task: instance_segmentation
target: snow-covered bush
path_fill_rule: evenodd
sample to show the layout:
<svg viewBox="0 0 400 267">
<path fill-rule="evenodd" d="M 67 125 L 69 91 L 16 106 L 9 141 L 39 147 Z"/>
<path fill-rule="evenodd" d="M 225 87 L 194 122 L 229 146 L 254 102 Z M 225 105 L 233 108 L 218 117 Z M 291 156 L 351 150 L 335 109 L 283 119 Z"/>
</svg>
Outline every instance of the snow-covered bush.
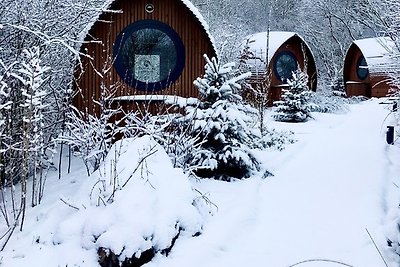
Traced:
<svg viewBox="0 0 400 267">
<path fill-rule="evenodd" d="M 128 138 L 118 141 L 113 145 L 101 166 L 82 186 L 75 199 L 71 198 L 64 200 L 75 207 L 68 219 L 62 222 L 54 236 L 53 243 L 67 246 L 78 241 L 84 249 L 94 253 L 102 251 L 116 256 L 119 262 L 129 262 L 139 258 L 144 254 L 153 256 L 158 253 L 166 255 L 178 237 L 187 236 L 196 236 L 201 233 L 205 217 L 211 211 L 202 198 L 192 187 L 188 177 L 179 169 L 173 167 L 169 157 L 161 146 L 151 136 L 144 136 L 136 139 Z M 60 266 L 73 265 L 73 262 L 64 262 L 60 258 Z"/>
<path fill-rule="evenodd" d="M 313 103 L 311 110 L 312 112 L 331 113 L 338 113 L 347 111 L 347 105 L 350 101 L 349 99 L 341 97 L 342 96 L 337 96 L 331 93 L 330 94 L 323 92 L 318 92 L 316 93 L 311 93 L 310 96 L 310 103 Z"/>
<path fill-rule="evenodd" d="M 187 158 L 191 155 L 196 154 L 200 144 L 198 138 L 190 136 L 191 126 L 180 122 L 183 115 L 181 113 L 167 111 L 163 114 L 155 115 L 148 113 L 143 114 L 129 113 L 124 116 L 125 126 L 121 132 L 125 138 L 139 137 L 145 135 L 152 136 L 156 142 L 160 144 L 170 157 L 174 167 L 182 169 L 185 173 L 191 172 L 192 167 L 187 162 Z M 198 98 L 194 99 L 185 99 L 183 103 L 178 103 L 180 108 L 184 108 L 188 102 L 194 105 L 198 102 Z M 177 104 L 176 102 L 165 101 L 167 105 L 171 105 L 171 110 L 173 111 Z"/>
<path fill-rule="evenodd" d="M 69 120 L 65 123 L 66 131 L 58 139 L 59 141 L 68 144 L 73 151 L 75 155 L 82 158 L 89 174 L 92 171 L 97 170 L 103 160 L 111 147 L 116 128 L 115 124 L 113 123 L 112 118 L 115 114 L 114 111 L 104 112 L 98 117 L 88 114 L 85 119 L 76 109 L 67 114 Z"/>
<path fill-rule="evenodd" d="M 214 177 L 218 179 L 227 180 L 231 177 L 242 178 L 250 176 L 253 172 L 260 170 L 260 163 L 252 153 L 249 145 L 254 138 L 260 138 L 260 134 L 259 130 L 254 128 L 254 118 L 250 115 L 255 115 L 257 111 L 243 104 L 240 96 L 236 93 L 240 88 L 238 82 L 248 76 L 248 73 L 236 77 L 232 76 L 234 64 L 232 63 L 221 66 L 215 58 L 210 59 L 205 55 L 206 63 L 204 76 L 193 82 L 198 89 L 202 99 L 198 105 L 194 106 L 187 106 L 186 111 L 185 122 L 191 125 L 191 135 L 199 139 L 201 143 L 200 150 L 186 159 L 190 165 L 199 166 L 195 172 L 199 177 Z"/>
<path fill-rule="evenodd" d="M 303 122 L 310 118 L 310 113 L 312 110 L 314 105 L 310 101 L 311 92 L 308 87 L 307 83 L 308 79 L 307 74 L 298 69 L 297 71 L 292 73 L 292 79 L 288 79 L 289 89 L 282 89 L 283 93 L 280 100 L 274 103 L 277 107 L 273 116 L 274 120 L 285 122 Z"/>
<path fill-rule="evenodd" d="M 342 95 L 338 95 L 334 92 L 327 92 L 321 91 L 323 92 L 316 92 L 315 94 L 313 91 L 310 95 L 309 102 L 312 103 L 311 110 L 312 112 L 329 113 L 339 113 L 348 112 L 348 104 L 356 104 L 369 99 L 363 96 L 342 97 Z"/>
<path fill-rule="evenodd" d="M 284 149 L 286 145 L 295 143 L 297 141 L 294 137 L 294 133 L 290 131 L 278 131 L 275 129 L 266 129 L 260 139 L 255 139 L 252 145 L 252 147 L 256 148 L 257 149 L 265 149 L 282 150 Z"/>
</svg>

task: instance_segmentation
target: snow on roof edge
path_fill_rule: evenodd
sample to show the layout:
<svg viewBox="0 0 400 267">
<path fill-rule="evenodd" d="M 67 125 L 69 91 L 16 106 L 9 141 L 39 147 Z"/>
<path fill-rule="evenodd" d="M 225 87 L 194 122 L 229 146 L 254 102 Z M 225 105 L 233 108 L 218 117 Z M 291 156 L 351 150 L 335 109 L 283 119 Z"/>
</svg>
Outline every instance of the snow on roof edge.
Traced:
<svg viewBox="0 0 400 267">
<path fill-rule="evenodd" d="M 200 23 L 203 27 L 213 47 L 216 54 L 217 58 L 219 58 L 219 51 L 218 51 L 214 37 L 212 36 L 209 30 L 209 26 L 208 24 L 201 13 L 200 12 L 198 8 L 194 6 L 194 5 L 191 1 L 187 0 L 180 0 L 195 16 Z"/>
<path fill-rule="evenodd" d="M 77 41 L 78 39 L 78 45 L 77 49 L 80 50 L 81 47 L 85 40 L 85 39 L 89 33 L 89 32 L 93 26 L 98 20 L 101 15 L 106 12 L 117 12 L 108 9 L 115 0 L 106 0 L 100 8 L 96 8 L 96 10 L 97 14 L 94 15 L 92 19 L 88 21 L 86 25 L 78 35 Z"/>
<path fill-rule="evenodd" d="M 253 44 L 249 44 L 249 48 L 252 53 L 254 53 L 255 57 L 261 58 L 265 61 L 263 62 L 260 60 L 255 59 L 252 65 L 251 60 L 247 60 L 247 64 L 251 66 L 253 73 L 261 72 L 265 71 L 265 67 L 270 64 L 271 59 L 275 54 L 278 49 L 287 41 L 291 38 L 297 36 L 305 44 L 312 57 L 315 58 L 310 47 L 302 36 L 295 32 L 283 31 L 270 31 L 267 39 L 267 31 L 255 33 L 247 36 L 243 40 L 243 47 L 245 46 L 248 39 Z M 265 62 L 266 55 L 267 41 L 268 39 L 268 58 Z"/>
<path fill-rule="evenodd" d="M 370 38 L 359 39 L 352 42 L 359 48 L 365 59 L 369 68 L 381 67 L 386 64 L 390 63 L 391 58 L 390 56 L 395 48 L 395 44 L 393 40 L 388 37 L 374 37 Z M 350 49 L 351 45 L 349 48 Z"/>
<path fill-rule="evenodd" d="M 267 62 L 269 63 L 272 57 L 282 44 L 292 37 L 298 34 L 293 32 L 273 31 L 268 32 L 260 32 L 249 35 L 244 38 L 244 42 L 247 42 L 249 39 L 249 47 L 250 51 L 254 52 L 260 55 L 264 58 L 264 52 L 266 58 L 267 46 L 267 39 L 268 41 L 268 57 Z M 268 38 L 267 36 L 268 33 Z"/>
</svg>

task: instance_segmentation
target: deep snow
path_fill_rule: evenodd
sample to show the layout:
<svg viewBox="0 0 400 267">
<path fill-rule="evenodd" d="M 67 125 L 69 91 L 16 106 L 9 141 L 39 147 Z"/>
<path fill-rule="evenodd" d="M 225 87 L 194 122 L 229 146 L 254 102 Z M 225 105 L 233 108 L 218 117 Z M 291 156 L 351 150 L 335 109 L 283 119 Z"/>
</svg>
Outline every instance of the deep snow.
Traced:
<svg viewBox="0 0 400 267">
<path fill-rule="evenodd" d="M 385 266 L 367 233 L 367 228 L 389 262 L 390 267 L 399 266 L 391 258 L 385 246 L 385 235 L 394 232 L 387 224 L 392 219 L 390 211 L 398 205 L 398 193 L 393 185 L 399 170 L 399 148 L 385 144 L 385 125 L 392 122 L 387 105 L 378 104 L 383 100 L 374 99 L 349 106 L 349 112 L 341 114 L 313 114 L 314 120 L 296 124 L 269 122 L 270 127 L 294 131 L 299 142 L 288 146 L 282 151 L 258 152 L 274 176 L 264 179 L 256 177 L 230 183 L 211 180 L 192 180 L 191 184 L 215 204 L 208 207 L 213 216 L 200 212 L 204 219 L 197 218 L 196 223 L 203 223 L 203 233 L 199 236 L 183 235 L 179 238 L 169 256 L 159 255 L 145 267 L 186 266 L 194 267 L 251 266 L 290 266 L 305 260 L 320 259 L 337 261 L 359 267 L 376 267 Z M 0 257 L 0 266 L 13 267 L 24 266 L 97 266 L 95 250 L 83 244 L 83 237 L 76 233 L 87 217 L 77 216 L 77 212 L 60 201 L 60 196 L 81 208 L 87 190 L 87 180 L 84 168 L 80 167 L 58 181 L 56 172 L 48 181 L 45 198 L 42 205 L 29 209 L 24 231 L 15 234 Z M 336 266 L 332 263 L 309 262 L 297 266 Z M 93 208 L 93 220 L 101 220 L 95 210 Z M 128 213 L 131 207 L 127 202 L 124 208 Z M 99 225 L 89 221 L 85 225 Z M 124 231 L 131 231 L 127 224 Z M 62 232 L 62 240 L 56 241 Z M 157 167 L 167 166 L 161 162 Z M 109 218 L 110 222 L 119 218 Z M 76 161 L 74 166 L 81 165 Z M 190 194 L 184 197 L 190 199 Z"/>
<path fill-rule="evenodd" d="M 383 212 L 384 190 L 388 185 L 385 134 L 385 119 L 388 113 L 387 105 L 379 105 L 380 99 L 351 106 L 348 114 L 314 114 L 315 119 L 303 124 L 293 124 L 273 123 L 278 128 L 290 129 L 295 132 L 299 141 L 282 152 L 265 153 L 265 159 L 275 176 L 266 180 L 252 179 L 229 184 L 212 181 L 205 181 L 200 185 L 203 191 L 209 192 L 211 198 L 218 206 L 218 212 L 206 225 L 204 234 L 195 240 L 186 240 L 178 243 L 174 252 L 168 259 L 160 258 L 150 266 L 289 266 L 304 260 L 317 259 L 327 259 L 343 262 L 353 266 L 368 267 L 385 266 L 366 231 L 367 228 L 380 245 L 386 244 L 379 227 L 385 216 Z M 301 266 L 335 266 L 331 263 L 307 263 Z"/>
</svg>

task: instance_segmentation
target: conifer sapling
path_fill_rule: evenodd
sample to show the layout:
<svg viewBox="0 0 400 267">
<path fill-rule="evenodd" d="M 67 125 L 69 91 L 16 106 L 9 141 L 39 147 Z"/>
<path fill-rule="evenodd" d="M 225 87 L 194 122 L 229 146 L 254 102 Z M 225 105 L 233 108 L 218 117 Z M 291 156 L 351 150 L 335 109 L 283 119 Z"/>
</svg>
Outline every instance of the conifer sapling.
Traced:
<svg viewBox="0 0 400 267">
<path fill-rule="evenodd" d="M 307 74 L 298 69 L 297 71 L 292 73 L 292 79 L 288 79 L 287 84 L 288 82 L 289 88 L 287 89 L 283 89 L 282 92 L 281 100 L 273 102 L 277 107 L 273 116 L 276 121 L 289 122 L 303 122 L 310 118 L 310 114 L 314 105 L 310 102 L 311 92 L 309 89 L 307 84 L 308 78 Z"/>
<path fill-rule="evenodd" d="M 255 115 L 257 111 L 243 104 L 240 95 L 236 93 L 240 88 L 238 81 L 248 77 L 249 73 L 244 74 L 237 76 L 233 75 L 234 67 L 233 63 L 226 64 L 221 66 L 215 58 L 210 59 L 206 56 L 205 76 L 194 81 L 195 86 L 197 87 L 202 98 L 198 106 L 187 107 L 186 112 L 185 120 L 191 122 L 193 127 L 192 135 L 198 137 L 202 144 L 199 152 L 187 159 L 190 164 L 198 166 L 196 174 L 201 177 L 214 177 L 218 179 L 227 180 L 231 177 L 242 178 L 250 176 L 252 172 L 260 170 L 260 163 L 253 154 L 248 146 L 251 142 L 253 138 L 259 138 L 259 131 L 251 126 L 255 122 L 251 115 Z"/>
</svg>

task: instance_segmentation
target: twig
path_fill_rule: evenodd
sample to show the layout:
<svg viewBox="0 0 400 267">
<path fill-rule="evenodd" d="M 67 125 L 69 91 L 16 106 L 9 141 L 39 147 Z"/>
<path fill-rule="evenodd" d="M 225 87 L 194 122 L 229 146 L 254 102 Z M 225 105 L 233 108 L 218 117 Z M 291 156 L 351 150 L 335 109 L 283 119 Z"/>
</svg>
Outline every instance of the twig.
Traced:
<svg viewBox="0 0 400 267">
<path fill-rule="evenodd" d="M 99 183 L 103 183 L 106 181 L 104 180 L 99 179 L 93 186 L 91 190 L 89 196 L 90 194 L 90 199 L 92 199 L 93 192 L 96 187 L 97 184 Z M 104 185 L 103 186 L 104 188 Z"/>
<path fill-rule="evenodd" d="M 140 159 L 138 163 L 136 168 L 134 169 L 132 173 L 125 182 L 122 186 L 121 188 L 124 188 L 129 181 L 133 176 L 133 175 L 139 168 L 146 159 L 156 153 L 158 150 L 153 150 L 155 147 L 153 147 L 149 150 L 152 152 L 150 152 L 145 156 Z M 153 151 L 151 151 L 152 149 Z"/>
<path fill-rule="evenodd" d="M 12 227 L 9 227 L 5 233 L 1 236 L 0 235 L 0 240 L 2 240 L 12 229 Z"/>
<path fill-rule="evenodd" d="M 5 247 L 9 241 L 13 233 L 17 226 L 18 222 L 19 221 L 16 221 L 13 226 L 9 228 L 9 230 L 1 237 L 4 238 L 7 234 L 8 233 L 9 233 L 5 241 L 0 250 L 1 251 L 3 251 Z"/>
<path fill-rule="evenodd" d="M 121 189 L 124 188 L 131 179 L 138 169 L 142 166 L 143 162 L 145 162 L 146 159 L 156 153 L 159 150 L 152 150 L 156 147 L 154 145 L 152 148 L 151 146 L 150 152 L 139 160 L 136 167 L 128 178 L 125 182 L 121 187 Z M 107 202 L 109 202 L 114 198 L 115 192 L 116 192 L 118 188 L 115 188 L 110 196 L 107 200 Z"/>
<path fill-rule="evenodd" d="M 199 194 L 200 194 L 200 197 L 203 198 L 203 199 L 208 205 L 213 206 L 215 207 L 217 212 L 218 212 L 219 209 L 217 205 L 210 200 L 207 196 L 197 189 L 194 188 L 195 191 Z"/>
<path fill-rule="evenodd" d="M 338 264 L 344 266 L 351 267 L 356 267 L 352 265 L 351 265 L 341 262 L 333 260 L 325 259 L 309 259 L 311 260 L 307 260 L 299 262 L 293 265 L 287 266 L 290 267 L 299 266 L 301 264 L 313 262 L 325 262 Z"/>
<path fill-rule="evenodd" d="M 383 256 L 376 243 L 372 237 L 370 233 L 366 227 L 365 229 L 374 245 L 380 256 L 384 263 L 386 267 L 389 267 Z"/>
<path fill-rule="evenodd" d="M 101 196 L 98 197 L 97 206 L 100 206 L 100 200 L 102 202 L 104 206 L 107 206 L 104 200 Z"/>
<path fill-rule="evenodd" d="M 63 146 L 64 142 L 61 142 L 60 147 L 61 145 L 60 150 L 59 158 L 58 167 L 58 179 L 61 179 L 62 161 L 63 150 Z"/>
<path fill-rule="evenodd" d="M 61 201 L 68 206 L 74 209 L 79 210 L 81 210 L 79 208 L 68 203 L 64 200 L 61 198 L 60 199 Z"/>
</svg>

